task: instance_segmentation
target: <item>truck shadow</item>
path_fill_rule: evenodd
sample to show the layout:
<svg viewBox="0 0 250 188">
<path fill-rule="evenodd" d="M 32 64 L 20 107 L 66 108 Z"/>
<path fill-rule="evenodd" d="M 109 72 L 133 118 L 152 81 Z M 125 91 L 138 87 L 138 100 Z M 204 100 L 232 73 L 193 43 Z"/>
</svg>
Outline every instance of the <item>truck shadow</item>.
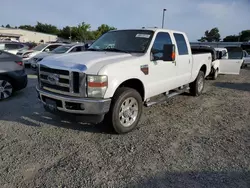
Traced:
<svg viewBox="0 0 250 188">
<path fill-rule="evenodd" d="M 80 131 L 95 133 L 111 134 L 115 134 L 111 126 L 109 126 L 103 122 L 101 123 L 96 124 L 84 123 L 84 119 L 82 118 L 78 118 L 76 119 L 72 117 L 62 117 L 58 116 L 45 112 L 34 112 L 30 115 L 25 116 L 22 116 L 17 120 L 18 122 L 27 126 L 31 126 L 38 127 L 47 124 L 50 126 L 56 126 L 56 127 L 68 129 Z"/>
<path fill-rule="evenodd" d="M 151 187 L 153 188 L 168 187 L 199 188 L 197 187 L 208 188 L 212 187 L 215 188 L 231 188 L 242 187 L 246 188 L 250 186 L 250 173 L 249 171 L 243 172 L 232 171 L 226 172 L 194 172 L 190 171 L 192 172 L 169 172 L 161 173 L 153 177 L 151 177 L 147 179 L 142 179 L 137 183 L 129 185 L 128 187 Z"/>
<path fill-rule="evenodd" d="M 250 92 L 250 83 L 237 83 L 221 82 L 216 82 L 214 85 L 214 86 L 222 88 L 231 89 L 243 91 L 247 91 Z"/>
</svg>

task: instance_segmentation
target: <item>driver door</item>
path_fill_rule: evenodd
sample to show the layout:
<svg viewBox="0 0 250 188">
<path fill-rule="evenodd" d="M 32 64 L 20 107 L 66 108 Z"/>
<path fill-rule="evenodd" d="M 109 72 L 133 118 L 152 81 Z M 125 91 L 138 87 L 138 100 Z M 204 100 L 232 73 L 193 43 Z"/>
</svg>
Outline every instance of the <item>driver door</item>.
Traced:
<svg viewBox="0 0 250 188">
<path fill-rule="evenodd" d="M 239 75 L 240 73 L 241 66 L 243 62 L 243 50 L 241 48 L 237 47 L 229 47 L 228 49 L 227 47 L 228 53 L 228 59 L 220 59 L 219 62 L 220 60 L 219 70 L 219 74 L 228 74 Z"/>
</svg>

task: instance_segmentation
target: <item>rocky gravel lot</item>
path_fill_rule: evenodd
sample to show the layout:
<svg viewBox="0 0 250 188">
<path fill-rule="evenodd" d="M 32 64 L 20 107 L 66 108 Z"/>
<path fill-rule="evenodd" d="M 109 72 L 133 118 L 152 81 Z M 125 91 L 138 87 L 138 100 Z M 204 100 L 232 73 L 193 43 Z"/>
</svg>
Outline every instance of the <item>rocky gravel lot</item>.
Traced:
<svg viewBox="0 0 250 188">
<path fill-rule="evenodd" d="M 0 102 L 0 188 L 6 188 L 19 187 L 23 188 L 48 187 L 161 187 L 241 187 L 250 187 L 250 69 L 243 69 L 240 76 L 222 75 L 215 81 L 207 80 L 205 92 L 201 97 L 196 98 L 185 94 L 172 99 L 164 104 L 146 108 L 139 127 L 131 133 L 124 135 L 116 135 L 109 131 L 106 125 L 101 124 L 95 126 L 60 118 L 45 112 L 36 97 L 35 87 L 36 81 L 35 76 L 30 75 L 28 87 L 8 100 Z"/>
</svg>

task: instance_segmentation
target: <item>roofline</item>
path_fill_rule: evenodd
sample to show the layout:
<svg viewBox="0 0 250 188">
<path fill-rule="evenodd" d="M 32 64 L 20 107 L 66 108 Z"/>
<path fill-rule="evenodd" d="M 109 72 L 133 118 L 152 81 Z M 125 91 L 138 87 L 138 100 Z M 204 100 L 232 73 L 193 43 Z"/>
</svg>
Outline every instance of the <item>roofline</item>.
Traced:
<svg viewBox="0 0 250 188">
<path fill-rule="evenodd" d="M 9 30 L 7 29 L 12 30 L 20 30 L 25 31 L 38 33 L 48 35 L 59 37 L 57 35 L 45 33 L 35 31 L 25 30 L 27 29 L 13 28 L 6 28 L 0 27 L 0 30 Z"/>
</svg>

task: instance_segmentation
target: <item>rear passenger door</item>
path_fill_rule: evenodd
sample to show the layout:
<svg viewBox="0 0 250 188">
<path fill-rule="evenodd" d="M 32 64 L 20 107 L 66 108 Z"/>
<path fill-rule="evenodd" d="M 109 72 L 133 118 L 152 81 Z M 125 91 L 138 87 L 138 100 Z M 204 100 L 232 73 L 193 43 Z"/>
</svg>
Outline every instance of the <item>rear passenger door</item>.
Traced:
<svg viewBox="0 0 250 188">
<path fill-rule="evenodd" d="M 176 55 L 177 73 L 176 82 L 180 83 L 179 84 L 179 86 L 186 84 L 188 84 L 190 80 L 192 69 L 192 62 L 190 49 L 189 49 L 187 44 L 187 40 L 183 34 L 179 33 L 175 33 L 173 34 L 176 42 Z"/>
</svg>

